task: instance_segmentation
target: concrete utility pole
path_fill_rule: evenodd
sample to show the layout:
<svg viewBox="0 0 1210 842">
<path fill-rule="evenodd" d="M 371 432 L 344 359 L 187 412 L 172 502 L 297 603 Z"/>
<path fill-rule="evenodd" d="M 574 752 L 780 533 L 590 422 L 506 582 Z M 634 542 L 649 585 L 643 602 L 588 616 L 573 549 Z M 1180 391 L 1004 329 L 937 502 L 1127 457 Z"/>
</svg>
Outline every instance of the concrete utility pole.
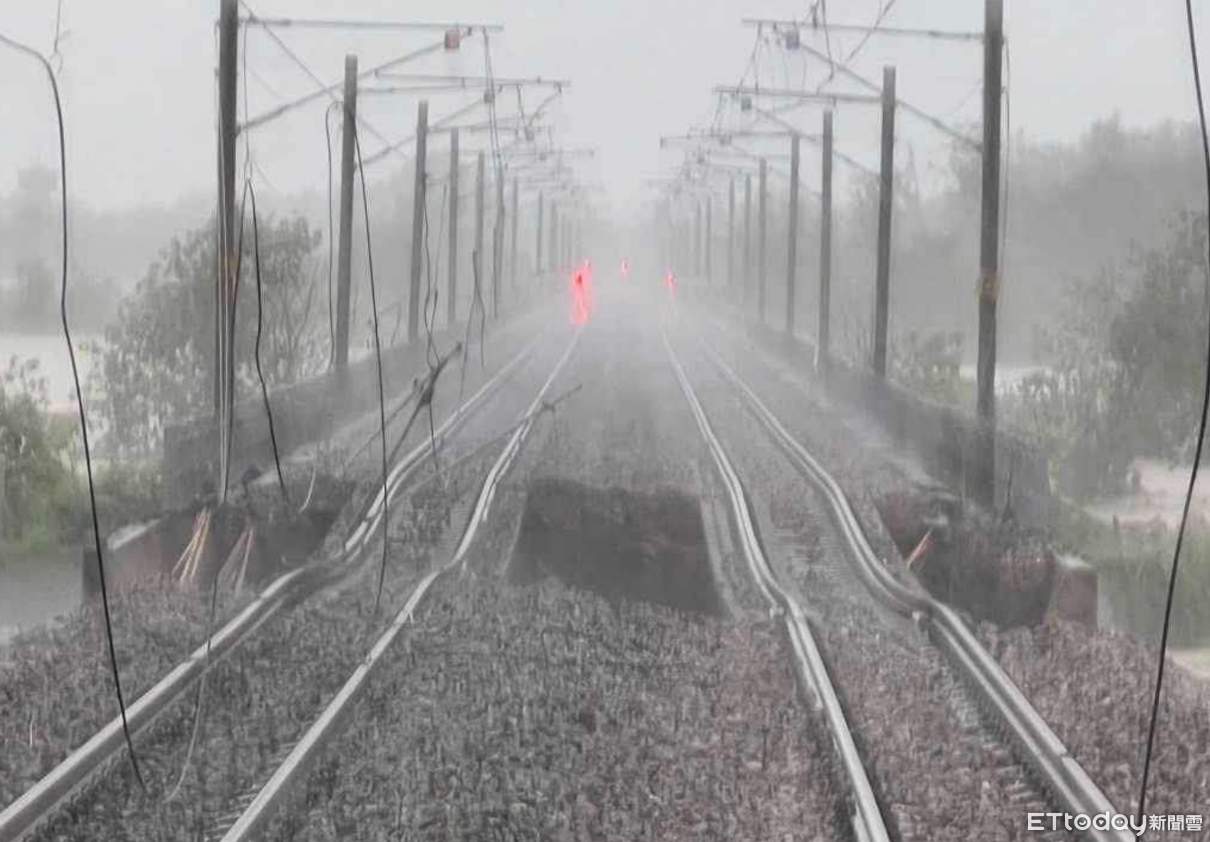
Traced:
<svg viewBox="0 0 1210 842">
<path fill-rule="evenodd" d="M 878 377 L 885 379 L 887 371 L 887 338 L 889 307 L 889 267 L 891 252 L 891 233 L 893 198 L 895 113 L 896 97 L 896 76 L 894 67 L 885 66 L 883 77 L 881 139 L 881 160 L 877 254 L 873 349 L 873 370 Z"/>
<path fill-rule="evenodd" d="M 473 266 L 474 270 L 474 280 L 473 301 L 478 301 L 482 292 L 482 275 L 484 264 L 483 256 L 485 197 L 485 152 L 479 151 L 477 159 L 475 244 Z"/>
<path fill-rule="evenodd" d="M 552 201 L 551 205 L 550 224 L 551 228 L 550 237 L 550 271 L 553 273 L 558 273 L 560 269 L 559 264 L 559 218 L 557 202 Z"/>
<path fill-rule="evenodd" d="M 706 286 L 709 290 L 712 280 L 712 251 L 713 241 L 712 218 L 713 197 L 708 194 L 705 201 L 706 207 L 705 251 L 704 253 Z"/>
<path fill-rule="evenodd" d="M 538 195 L 537 222 L 536 229 L 535 270 L 536 274 L 540 275 L 543 268 L 543 239 L 544 217 L 544 194 L 540 191 Z"/>
<path fill-rule="evenodd" d="M 829 351 L 832 217 L 832 184 L 833 112 L 828 110 L 823 113 L 823 147 L 821 188 L 820 269 L 819 307 L 815 365 L 817 369 L 827 368 Z"/>
<path fill-rule="evenodd" d="M 786 335 L 793 338 L 795 326 L 797 245 L 799 204 L 800 137 L 795 133 L 791 138 L 791 166 L 789 200 L 787 277 L 785 327 Z"/>
<path fill-rule="evenodd" d="M 420 291 L 424 249 L 426 203 L 427 199 L 426 169 L 428 121 L 428 100 L 420 100 L 417 121 L 412 230 L 411 272 L 408 294 L 408 325 L 407 342 L 412 345 L 419 337 Z"/>
<path fill-rule="evenodd" d="M 765 316 L 766 286 L 767 184 L 767 160 L 761 157 L 759 165 L 759 200 L 758 223 L 758 320 L 763 324 Z"/>
<path fill-rule="evenodd" d="M 452 327 L 456 321 L 457 268 L 458 242 L 459 165 L 460 161 L 458 128 L 453 128 L 450 134 L 450 172 L 448 189 L 450 194 L 449 219 L 447 311 L 447 324 Z"/>
<path fill-rule="evenodd" d="M 728 224 L 727 247 L 727 282 L 728 292 L 733 292 L 735 285 L 735 258 L 734 254 L 735 238 L 735 177 L 733 176 L 729 179 L 728 198 Z"/>
<path fill-rule="evenodd" d="M 517 179 L 515 176 L 512 183 L 511 204 L 511 232 L 510 259 L 509 263 L 510 269 L 510 288 L 515 298 L 517 294 L 518 274 L 518 250 L 519 206 L 519 188 Z"/>
<path fill-rule="evenodd" d="M 505 216 L 504 183 L 502 166 L 496 169 L 496 210 L 493 228 L 493 261 L 492 284 L 492 318 L 498 318 L 500 285 L 504 258 L 504 229 L 506 222 Z"/>
<path fill-rule="evenodd" d="M 214 392 L 215 418 L 221 421 L 222 407 L 233 398 L 234 362 L 229 352 L 231 331 L 229 321 L 223 315 L 231 313 L 234 302 L 234 277 L 236 260 L 235 213 L 235 197 L 238 46 L 238 0 L 222 0 L 220 8 L 219 38 L 219 116 L 220 120 L 217 155 L 218 162 L 218 211 L 220 222 L 219 282 L 216 288 L 214 367 Z"/>
<path fill-rule="evenodd" d="M 995 437 L 996 421 L 995 390 L 997 307 L 1000 283 L 999 243 L 1001 116 L 1003 28 L 1003 0 L 985 0 L 982 187 L 979 318 L 979 338 L 977 364 L 977 412 L 980 423 L 980 452 L 975 460 L 973 496 L 986 505 L 994 505 L 995 479 Z"/>
<path fill-rule="evenodd" d="M 344 96 L 340 193 L 339 202 L 339 234 L 337 260 L 336 353 L 335 358 L 337 372 L 342 372 L 347 368 L 350 336 L 350 304 L 353 210 L 353 183 L 354 179 L 357 79 L 357 56 L 347 55 L 345 61 Z"/>
<path fill-rule="evenodd" d="M 751 303 L 751 291 L 752 269 L 751 265 L 752 249 L 751 201 L 752 197 L 752 178 L 751 173 L 745 174 L 744 199 L 743 246 L 743 256 L 742 265 L 743 269 L 741 302 L 744 311 L 746 312 Z"/>
<path fill-rule="evenodd" d="M 701 257 L 701 231 L 702 221 L 701 204 L 700 200 L 696 200 L 694 206 L 693 226 L 691 237 L 692 263 L 694 278 L 701 277 L 702 262 Z"/>
</svg>

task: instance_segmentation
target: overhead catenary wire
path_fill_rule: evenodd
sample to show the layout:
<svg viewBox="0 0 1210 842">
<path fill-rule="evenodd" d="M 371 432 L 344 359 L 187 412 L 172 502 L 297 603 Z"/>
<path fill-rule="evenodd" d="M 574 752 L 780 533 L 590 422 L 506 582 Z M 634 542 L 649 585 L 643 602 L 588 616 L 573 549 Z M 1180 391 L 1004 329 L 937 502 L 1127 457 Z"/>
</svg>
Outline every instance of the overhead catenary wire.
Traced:
<svg viewBox="0 0 1210 842">
<path fill-rule="evenodd" d="M 1195 451 L 1174 548 L 1168 583 L 1157 663 L 1157 670 L 1138 800 L 1137 821 L 1142 822 L 1145 816 L 1147 789 L 1156 736 L 1173 604 L 1182 548 L 1202 456 L 1210 407 L 1210 325 L 1208 325 L 1205 377 Z M 1210 140 L 1208 134 L 1193 13 L 1192 0 L 1185 0 L 1190 59 L 1196 97 L 1203 157 L 1203 171 L 1207 219 L 1210 219 Z M 1207 304 L 1210 305 L 1210 274 L 1204 277 Z M 1209 262 L 1202 270 L 1208 271 Z"/>
<path fill-rule="evenodd" d="M 327 95 L 335 102 L 340 102 L 332 88 L 325 83 L 269 26 L 264 26 L 263 30 L 278 46 L 293 63 L 318 86 L 317 96 Z M 356 120 L 384 144 L 389 144 L 384 135 L 364 120 Z M 238 0 L 252 18 L 257 19 L 256 14 L 245 0 Z M 247 132 L 248 126 L 247 124 L 242 131 Z M 247 51 L 245 47 L 245 56 Z"/>
<path fill-rule="evenodd" d="M 828 60 L 832 71 L 827 79 L 820 83 L 817 88 L 817 92 L 822 90 L 825 86 L 833 80 L 837 69 L 844 70 L 853 62 L 864 48 L 878 27 L 896 4 L 897 0 L 888 0 L 884 5 L 880 0 L 878 12 L 873 23 L 858 43 L 838 65 L 831 61 L 830 49 Z"/>
<path fill-rule="evenodd" d="M 0 42 L 34 59 L 44 67 L 51 86 L 57 121 L 60 171 L 61 253 L 60 317 L 71 366 L 76 398 L 87 479 L 92 530 L 96 549 L 98 576 L 110 666 L 122 724 L 123 733 L 133 773 L 141 789 L 145 792 L 146 788 L 129 728 L 114 640 L 104 564 L 104 548 L 100 530 L 86 413 L 76 358 L 70 330 L 67 305 L 69 252 L 65 123 L 57 79 L 50 61 L 35 49 L 0 34 Z"/>
</svg>

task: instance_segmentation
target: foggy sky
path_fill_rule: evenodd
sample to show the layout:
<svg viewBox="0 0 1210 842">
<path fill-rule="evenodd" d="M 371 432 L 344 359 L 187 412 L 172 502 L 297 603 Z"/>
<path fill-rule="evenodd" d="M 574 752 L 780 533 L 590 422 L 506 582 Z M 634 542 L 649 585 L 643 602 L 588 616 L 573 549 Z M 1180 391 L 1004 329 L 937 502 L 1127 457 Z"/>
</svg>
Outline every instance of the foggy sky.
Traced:
<svg viewBox="0 0 1210 842">
<path fill-rule="evenodd" d="M 712 85 L 736 82 L 752 49 L 754 32 L 740 25 L 741 16 L 802 17 L 810 4 L 769 0 L 747 2 L 636 0 L 523 0 L 496 2 L 485 0 L 256 0 L 252 7 L 261 15 L 501 22 L 506 30 L 492 43 L 495 74 L 570 78 L 572 85 L 556 115 L 562 142 L 599 146 L 601 159 L 582 169 L 587 177 L 605 182 L 614 211 L 633 206 L 645 195 L 642 180 L 674 166 L 677 155 L 658 150 L 658 135 L 679 133 L 713 114 Z M 70 185 L 73 198 L 99 208 L 175 201 L 185 193 L 214 192 L 214 19 L 218 0 L 64 0 L 63 89 L 68 126 Z M 1011 53 L 1012 128 L 1039 139 L 1072 140 L 1093 120 L 1118 112 L 1129 127 L 1196 118 L 1182 1 L 1143 3 L 1121 0 L 1006 0 L 1006 25 Z M 24 58 L 0 50 L 0 191 L 10 191 L 19 168 L 34 163 L 56 164 L 53 115 L 43 73 Z M 898 66 L 900 96 L 944 115 L 952 111 L 979 81 L 979 47 L 877 40 L 868 46 L 857 69 L 876 79 L 884 61 Z M 267 180 L 282 194 L 323 189 L 323 105 L 317 105 L 254 136 L 255 156 Z M 418 45 L 430 36 L 283 32 L 283 37 L 324 79 L 338 79 L 345 52 L 358 52 L 364 67 Z M 249 99 L 252 112 L 314 87 L 262 34 L 249 38 Z M 971 0 L 899 0 L 886 22 L 893 25 L 981 29 L 983 3 Z M 0 31 L 50 52 L 55 16 L 55 0 L 0 0 Z M 872 115 L 837 115 L 837 144 L 873 164 L 877 160 Z M 415 124 L 415 102 L 395 100 L 370 103 L 362 113 L 389 137 L 407 135 Z M 415 72 L 482 73 L 481 46 L 454 57 L 440 56 L 409 68 Z M 831 0 L 828 11 L 833 22 L 869 22 L 878 5 L 870 0 Z M 903 136 L 917 158 L 927 159 L 940 145 L 938 137 L 902 116 Z M 797 78 L 799 67 L 772 56 L 762 71 L 765 85 Z M 969 122 L 979 118 L 979 97 L 974 94 L 950 119 Z M 800 125 L 814 131 L 818 116 L 804 111 Z M 1210 23 L 1202 21 L 1198 31 L 1210 50 Z M 445 100 L 430 105 L 440 115 Z"/>
</svg>

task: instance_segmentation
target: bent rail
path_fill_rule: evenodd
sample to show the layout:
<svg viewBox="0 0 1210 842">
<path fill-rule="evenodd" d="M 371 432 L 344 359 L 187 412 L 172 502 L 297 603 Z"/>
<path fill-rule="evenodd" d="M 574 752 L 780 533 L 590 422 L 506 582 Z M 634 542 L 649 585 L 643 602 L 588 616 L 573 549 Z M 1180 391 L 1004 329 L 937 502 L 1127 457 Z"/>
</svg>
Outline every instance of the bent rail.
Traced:
<svg viewBox="0 0 1210 842">
<path fill-rule="evenodd" d="M 760 590 L 772 609 L 783 616 L 787 633 L 794 651 L 794 666 L 800 680 L 814 698 L 816 709 L 822 711 L 833 744 L 849 782 L 855 809 L 853 820 L 856 837 L 864 842 L 882 842 L 890 839 L 885 823 L 838 697 L 810 628 L 796 599 L 778 582 L 769 565 L 757 536 L 743 487 L 690 384 L 666 334 L 661 330 L 663 341 L 680 385 L 727 490 L 746 560 Z"/>
<path fill-rule="evenodd" d="M 1051 728 L 951 607 L 902 583 L 883 565 L 870 545 L 845 494 L 837 482 L 800 442 L 796 440 L 746 383 L 705 343 L 702 349 L 729 382 L 738 390 L 760 422 L 800 471 L 826 496 L 836 523 L 844 535 L 859 576 L 873 596 L 899 613 L 916 617 L 925 625 L 930 637 L 975 688 L 980 696 L 1023 750 L 1026 759 L 1068 813 L 1092 815 L 1117 812 L 1105 794 L 1078 763 Z M 1124 842 L 1135 838 L 1131 832 L 1089 829 L 1085 835 L 1097 842 Z"/>
<path fill-rule="evenodd" d="M 455 551 L 451 558 L 420 581 L 393 620 L 332 700 L 222 838 L 222 842 L 241 842 L 255 838 L 265 827 L 329 740 L 337 734 L 349 716 L 368 679 L 438 579 L 456 567 L 464 565 L 478 529 L 485 522 L 499 482 L 517 456 L 536 418 L 535 412 L 576 347 L 581 334 L 578 330 L 523 417 L 525 421 L 518 426 L 485 478 L 468 521 Z"/>
<path fill-rule="evenodd" d="M 253 601 L 126 709 L 131 735 L 139 734 L 174 703 L 211 665 L 229 654 L 286 605 L 293 605 L 322 587 L 347 576 L 368 547 L 383 516 L 382 489 L 344 545 L 337 563 L 329 567 L 321 559 L 278 577 Z M 0 842 L 17 842 L 50 818 L 61 805 L 88 787 L 125 748 L 120 718 L 114 718 L 0 813 Z M 527 345 L 446 419 L 434 434 L 440 442 L 453 435 L 520 366 L 543 339 L 542 334 Z M 431 446 L 427 439 L 401 458 L 388 475 L 387 496 L 393 499 L 409 476 L 422 463 Z"/>
</svg>

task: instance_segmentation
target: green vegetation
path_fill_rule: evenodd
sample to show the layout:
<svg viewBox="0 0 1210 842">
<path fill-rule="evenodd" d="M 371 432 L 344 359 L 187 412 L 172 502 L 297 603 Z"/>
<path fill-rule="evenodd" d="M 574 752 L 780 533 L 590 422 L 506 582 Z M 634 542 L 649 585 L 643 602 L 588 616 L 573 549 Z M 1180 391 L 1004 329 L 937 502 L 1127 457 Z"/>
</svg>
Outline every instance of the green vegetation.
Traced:
<svg viewBox="0 0 1210 842">
<path fill-rule="evenodd" d="M 82 462 L 82 447 L 75 415 L 56 417 L 47 412 L 47 382 L 39 373 L 38 362 L 12 358 L 0 380 L 0 556 L 40 555 L 59 545 L 86 540 L 91 526 L 86 483 Z M 99 515 L 103 526 L 111 527 L 144 517 L 156 508 L 160 495 L 158 469 L 149 465 L 121 462 L 102 462 L 94 466 Z"/>
<path fill-rule="evenodd" d="M 38 375 L 38 362 L 12 358 L 0 379 L 0 542 L 14 549 L 37 550 L 58 543 L 70 529 L 75 491 L 70 465 L 73 430 L 70 425 L 50 418 L 47 412 L 46 380 Z"/>
<path fill-rule="evenodd" d="M 963 396 L 960 369 L 962 359 L 963 335 L 958 332 L 939 332 L 923 333 L 912 331 L 892 342 L 889 350 L 891 377 L 925 398 L 947 404 L 958 404 Z"/>
<path fill-rule="evenodd" d="M 98 421 L 106 433 L 105 452 L 110 456 L 140 459 L 159 456 L 165 426 L 208 414 L 213 407 L 214 301 L 216 255 L 213 221 L 171 241 L 131 295 L 121 303 L 116 320 L 106 329 L 101 359 L 88 384 Z M 316 252 L 322 238 L 302 217 L 277 220 L 270 218 L 259 220 L 264 316 L 261 359 L 269 387 L 313 375 L 325 365 L 327 342 L 320 339 L 321 323 Z M 259 389 L 254 360 L 257 308 L 251 220 L 247 220 L 235 323 L 237 396 L 245 396 Z"/>
<path fill-rule="evenodd" d="M 1060 329 L 1042 333 L 1043 350 L 1051 370 L 1028 376 L 1002 403 L 1002 413 L 1008 424 L 1037 439 L 1052 452 L 1056 483 L 1062 492 L 1077 499 L 1122 492 L 1131 485 L 1130 463 L 1137 457 L 1154 457 L 1176 461 L 1190 460 L 1194 448 L 1204 366 L 1206 323 L 1206 218 L 1185 211 L 1174 218 L 1165 244 L 1137 250 L 1127 264 L 1103 271 L 1090 280 L 1069 285 Z"/>
<path fill-rule="evenodd" d="M 1175 536 L 1174 531 L 1158 520 L 1143 527 L 1125 527 L 1100 521 L 1075 506 L 1064 504 L 1057 531 L 1065 543 L 1078 549 L 1081 556 L 1097 567 L 1098 587 L 1109 612 L 1100 621 L 1129 631 L 1145 642 L 1158 643 L 1165 604 Z M 1176 647 L 1210 646 L 1210 523 L 1197 518 L 1187 533 L 1182 548 L 1181 566 L 1173 610 L 1170 643 Z"/>
</svg>

